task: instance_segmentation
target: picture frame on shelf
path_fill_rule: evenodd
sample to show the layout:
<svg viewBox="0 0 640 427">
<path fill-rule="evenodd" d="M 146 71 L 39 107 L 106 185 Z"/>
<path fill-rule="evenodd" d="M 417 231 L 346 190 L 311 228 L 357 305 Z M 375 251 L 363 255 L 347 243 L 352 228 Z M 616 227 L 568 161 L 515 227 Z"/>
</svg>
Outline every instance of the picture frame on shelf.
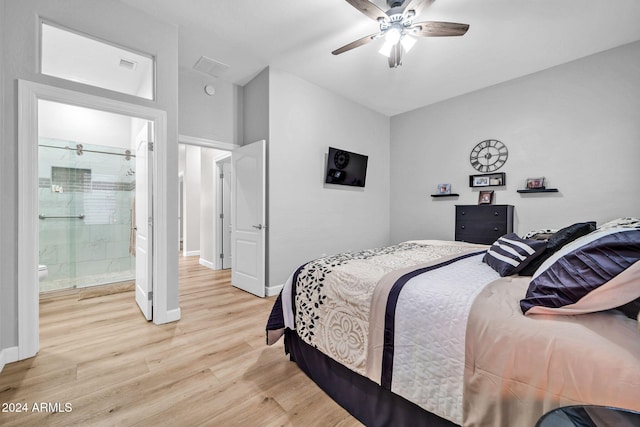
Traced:
<svg viewBox="0 0 640 427">
<path fill-rule="evenodd" d="M 450 195 L 451 193 L 451 184 L 447 184 L 449 183 L 445 184 L 438 184 L 437 189 L 437 194 L 442 195 Z"/>
<path fill-rule="evenodd" d="M 494 191 L 480 191 L 479 194 L 478 204 L 492 204 Z"/>
<path fill-rule="evenodd" d="M 503 172 L 495 172 L 493 173 L 487 174 L 469 175 L 469 186 L 473 188 L 482 187 L 489 187 L 506 186 L 506 174 Z"/>
<path fill-rule="evenodd" d="M 473 181 L 473 187 L 489 186 L 490 184 L 490 178 L 487 176 L 474 176 Z"/>
<path fill-rule="evenodd" d="M 536 178 L 527 178 L 526 181 L 526 186 L 525 188 L 530 190 L 537 189 L 545 189 L 544 180 L 546 179 L 543 177 L 538 177 Z"/>
</svg>

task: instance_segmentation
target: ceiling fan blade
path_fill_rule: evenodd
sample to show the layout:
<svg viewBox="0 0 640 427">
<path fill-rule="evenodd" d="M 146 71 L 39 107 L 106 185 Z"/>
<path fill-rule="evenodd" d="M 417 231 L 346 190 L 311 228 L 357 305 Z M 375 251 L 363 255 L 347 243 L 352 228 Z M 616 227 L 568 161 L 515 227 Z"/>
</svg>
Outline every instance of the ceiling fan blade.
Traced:
<svg viewBox="0 0 640 427">
<path fill-rule="evenodd" d="M 346 0 L 346 1 L 365 15 L 374 20 L 383 19 L 387 19 L 388 17 L 384 11 L 374 4 L 367 0 Z"/>
<path fill-rule="evenodd" d="M 412 10 L 414 11 L 414 16 L 418 16 L 424 8 L 431 5 L 435 0 L 408 0 L 406 5 L 404 9 L 403 15 L 406 17 L 409 11 Z"/>
<path fill-rule="evenodd" d="M 403 50 L 402 44 L 398 43 L 392 47 L 390 54 L 388 58 L 388 63 L 390 68 L 397 68 L 400 64 L 401 66 L 401 61 Z"/>
<path fill-rule="evenodd" d="M 465 34 L 469 28 L 468 24 L 444 22 L 426 21 L 422 22 L 416 23 L 410 27 L 410 33 L 416 35 L 428 37 L 455 36 L 461 36 Z"/>
<path fill-rule="evenodd" d="M 345 52 L 355 48 L 359 47 L 368 43 L 378 36 L 381 33 L 375 33 L 370 35 L 369 35 L 362 38 L 354 41 L 344 46 L 333 51 L 332 52 L 333 55 L 338 55 Z"/>
</svg>

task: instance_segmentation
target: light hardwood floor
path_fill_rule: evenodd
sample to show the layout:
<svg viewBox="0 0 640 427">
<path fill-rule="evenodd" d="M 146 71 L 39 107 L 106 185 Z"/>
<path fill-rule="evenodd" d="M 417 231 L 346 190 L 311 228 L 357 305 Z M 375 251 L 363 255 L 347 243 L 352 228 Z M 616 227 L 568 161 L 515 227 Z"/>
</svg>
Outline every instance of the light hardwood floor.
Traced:
<svg viewBox="0 0 640 427">
<path fill-rule="evenodd" d="M 0 426 L 138 425 L 143 426 L 358 426 L 362 425 L 329 398 L 284 355 L 282 341 L 271 347 L 265 346 L 265 324 L 275 297 L 261 299 L 234 288 L 230 283 L 230 271 L 216 272 L 199 265 L 197 257 L 180 258 L 180 302 L 182 319 L 178 322 L 159 326 L 146 322 L 135 305 L 132 287 L 119 285 L 116 289 L 56 292 L 40 296 L 40 352 L 36 357 L 7 365 L 0 375 L 0 404 L 27 404 L 27 412 L 0 413 Z M 34 412 L 33 404 L 59 404 L 63 412 Z"/>
</svg>

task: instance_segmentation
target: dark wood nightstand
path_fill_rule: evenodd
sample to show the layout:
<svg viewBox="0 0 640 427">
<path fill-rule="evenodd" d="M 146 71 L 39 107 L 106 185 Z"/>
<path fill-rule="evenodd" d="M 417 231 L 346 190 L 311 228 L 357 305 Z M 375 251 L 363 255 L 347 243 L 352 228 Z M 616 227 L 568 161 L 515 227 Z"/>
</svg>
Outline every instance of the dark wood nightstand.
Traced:
<svg viewBox="0 0 640 427">
<path fill-rule="evenodd" d="M 510 205 L 456 205 L 455 240 L 472 243 L 491 244 L 500 237 L 505 234 L 513 232 L 513 218 L 514 206 Z"/>
</svg>

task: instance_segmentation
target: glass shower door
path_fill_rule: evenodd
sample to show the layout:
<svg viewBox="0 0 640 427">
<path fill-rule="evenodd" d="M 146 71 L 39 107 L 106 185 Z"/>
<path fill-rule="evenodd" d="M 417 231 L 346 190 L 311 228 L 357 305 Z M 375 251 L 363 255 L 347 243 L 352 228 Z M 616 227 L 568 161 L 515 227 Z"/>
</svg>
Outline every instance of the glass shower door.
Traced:
<svg viewBox="0 0 640 427">
<path fill-rule="evenodd" d="M 135 264 L 130 248 L 133 197 L 135 186 L 135 165 L 131 153 L 119 148 L 97 146 L 57 140 L 41 138 L 39 142 L 39 206 L 40 214 L 39 245 L 40 263 L 48 266 L 48 278 L 40 283 L 41 291 L 57 290 L 133 280 L 135 276 Z"/>
</svg>

